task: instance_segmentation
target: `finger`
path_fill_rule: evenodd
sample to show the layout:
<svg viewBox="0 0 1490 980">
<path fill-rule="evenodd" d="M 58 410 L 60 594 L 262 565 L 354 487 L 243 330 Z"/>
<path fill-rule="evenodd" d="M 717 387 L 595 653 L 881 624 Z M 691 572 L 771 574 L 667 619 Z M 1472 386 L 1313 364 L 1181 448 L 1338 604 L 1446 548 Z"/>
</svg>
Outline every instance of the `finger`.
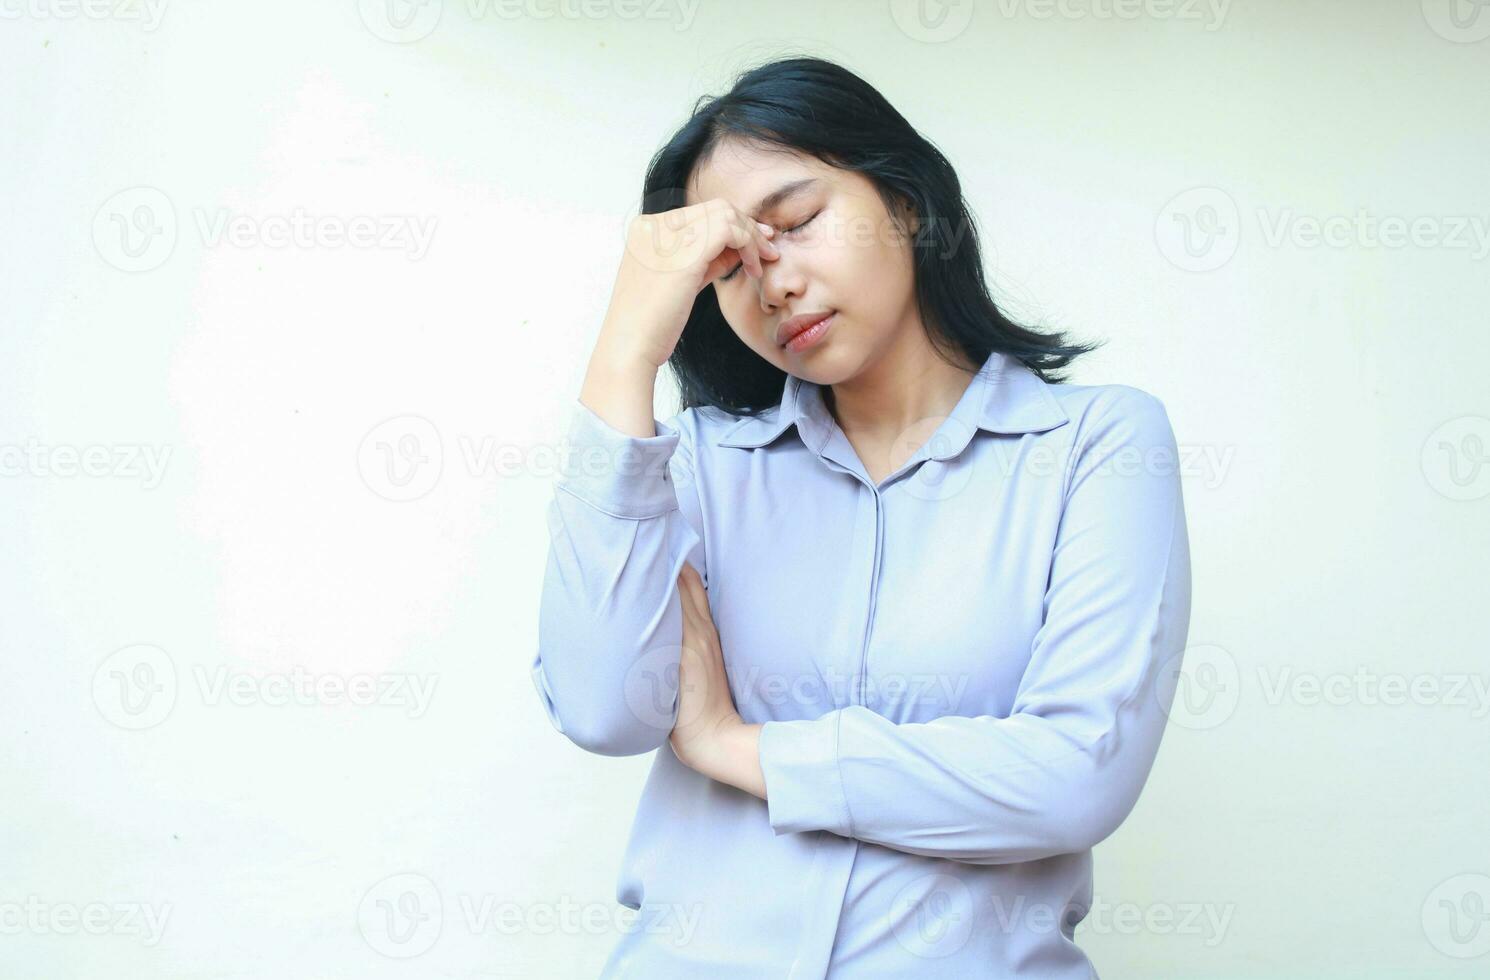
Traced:
<svg viewBox="0 0 1490 980">
<path fill-rule="evenodd" d="M 749 275 L 758 279 L 763 276 L 762 252 L 771 246 L 760 230 L 757 223 L 741 215 L 735 227 L 735 236 L 732 240 L 732 244 L 740 254 L 742 263 Z"/>
<path fill-rule="evenodd" d="M 759 233 L 762 244 L 761 254 L 771 258 L 779 257 L 779 249 L 773 239 L 775 228 L 767 223 L 757 221 L 753 223 Z"/>
<path fill-rule="evenodd" d="M 779 258 L 779 249 L 771 238 L 775 231 L 773 227 L 764 223 L 750 220 L 749 224 L 752 230 L 758 264 L 768 258 L 773 259 Z"/>
<path fill-rule="evenodd" d="M 731 245 L 739 254 L 742 266 L 749 276 L 759 279 L 763 274 L 758 244 L 759 232 L 750 228 L 744 219 L 740 219 L 732 227 Z"/>
<path fill-rule="evenodd" d="M 775 259 L 779 257 L 779 249 L 771 237 L 776 233 L 774 227 L 763 222 L 753 221 L 752 223 L 759 245 L 758 252 L 762 257 Z"/>
</svg>

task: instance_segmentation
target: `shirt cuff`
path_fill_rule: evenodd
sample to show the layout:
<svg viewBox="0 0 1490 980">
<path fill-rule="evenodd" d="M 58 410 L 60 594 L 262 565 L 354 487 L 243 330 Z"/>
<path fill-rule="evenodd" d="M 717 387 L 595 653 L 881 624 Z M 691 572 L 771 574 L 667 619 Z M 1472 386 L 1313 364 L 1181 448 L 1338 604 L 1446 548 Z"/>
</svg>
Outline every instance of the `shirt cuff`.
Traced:
<svg viewBox="0 0 1490 980">
<path fill-rule="evenodd" d="M 658 435 L 642 438 L 617 430 L 582 402 L 576 400 L 571 409 L 568 433 L 570 455 L 556 482 L 557 487 L 614 516 L 632 519 L 643 519 L 659 516 L 679 508 L 668 464 L 679 443 L 681 433 L 673 425 L 653 419 Z"/>
<path fill-rule="evenodd" d="M 759 760 L 766 787 L 769 824 L 775 834 L 820 830 L 827 830 L 843 836 L 851 836 L 852 824 L 838 766 L 838 734 L 842 711 L 834 710 L 815 720 L 766 721 L 759 734 Z"/>
</svg>

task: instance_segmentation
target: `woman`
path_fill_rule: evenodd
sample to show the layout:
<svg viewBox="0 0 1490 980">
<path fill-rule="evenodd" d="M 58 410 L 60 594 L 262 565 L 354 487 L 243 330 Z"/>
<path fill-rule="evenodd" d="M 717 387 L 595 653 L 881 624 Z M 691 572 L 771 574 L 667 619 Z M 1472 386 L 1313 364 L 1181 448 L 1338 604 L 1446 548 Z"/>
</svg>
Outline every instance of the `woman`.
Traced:
<svg viewBox="0 0 1490 980">
<path fill-rule="evenodd" d="M 1092 851 L 1131 811 L 1157 752 L 1188 627 L 1191 571 L 1173 434 L 1162 402 L 1133 386 L 1060 384 L 1050 373 L 1089 349 L 1011 324 L 988 298 L 975 231 L 952 167 L 869 84 L 830 62 L 798 57 L 744 73 L 729 93 L 700 107 L 654 160 L 569 432 L 577 456 L 556 483 L 533 678 L 552 724 L 585 750 L 613 756 L 656 751 L 621 870 L 617 900 L 640 913 L 605 965 L 604 978 L 1091 977 L 1095 972 L 1071 936 L 1092 902 Z M 680 379 L 685 409 L 665 424 L 652 418 L 655 373 L 667 362 Z"/>
</svg>

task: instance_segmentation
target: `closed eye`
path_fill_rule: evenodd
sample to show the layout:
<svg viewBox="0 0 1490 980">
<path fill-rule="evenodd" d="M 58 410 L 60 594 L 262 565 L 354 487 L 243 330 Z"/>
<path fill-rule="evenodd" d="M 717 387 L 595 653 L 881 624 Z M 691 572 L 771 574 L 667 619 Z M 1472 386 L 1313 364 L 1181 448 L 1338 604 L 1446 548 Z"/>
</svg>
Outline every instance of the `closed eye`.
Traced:
<svg viewBox="0 0 1490 980">
<path fill-rule="evenodd" d="M 818 211 L 794 227 L 784 230 L 781 234 L 788 235 L 798 231 L 813 221 L 822 211 Z M 743 263 L 741 263 L 732 268 L 728 274 L 721 276 L 719 281 L 731 281 L 735 276 L 742 267 Z"/>
</svg>

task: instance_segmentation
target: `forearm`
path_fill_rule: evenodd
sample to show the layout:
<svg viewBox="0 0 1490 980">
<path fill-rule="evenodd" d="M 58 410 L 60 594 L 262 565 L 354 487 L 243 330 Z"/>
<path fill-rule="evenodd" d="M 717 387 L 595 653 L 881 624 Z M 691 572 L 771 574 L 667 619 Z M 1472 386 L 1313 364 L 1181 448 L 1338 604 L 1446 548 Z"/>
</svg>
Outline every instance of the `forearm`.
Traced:
<svg viewBox="0 0 1490 980">
<path fill-rule="evenodd" d="M 657 370 L 640 355 L 627 348 L 611 334 L 603 333 L 592 353 L 582 385 L 579 400 L 617 430 L 641 438 L 652 438 L 655 433 L 653 401 Z"/>
</svg>

